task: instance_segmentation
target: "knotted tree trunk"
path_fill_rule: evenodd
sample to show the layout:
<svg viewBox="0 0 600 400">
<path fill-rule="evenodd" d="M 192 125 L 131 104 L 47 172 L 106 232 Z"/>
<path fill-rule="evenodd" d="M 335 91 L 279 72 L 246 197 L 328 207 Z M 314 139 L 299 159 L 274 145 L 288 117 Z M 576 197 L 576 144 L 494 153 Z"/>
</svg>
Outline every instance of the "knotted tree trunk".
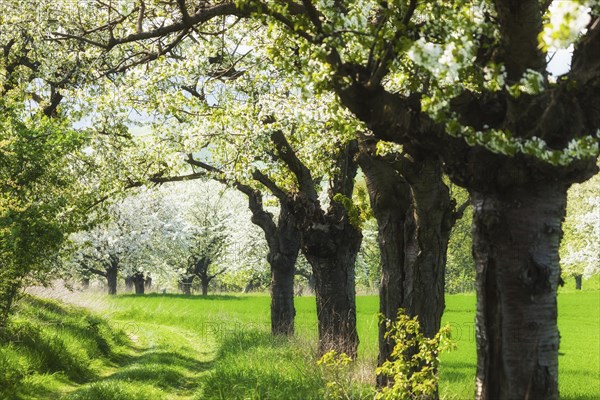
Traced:
<svg viewBox="0 0 600 400">
<path fill-rule="evenodd" d="M 378 223 L 378 238 L 381 256 L 382 276 L 380 291 L 380 313 L 388 320 L 395 320 L 399 309 L 403 308 L 410 317 L 418 316 L 424 334 L 431 338 L 439 331 L 444 305 L 444 278 L 447 246 L 451 227 L 456 217 L 448 189 L 442 180 L 441 164 L 434 158 L 421 158 L 414 154 L 409 158 L 398 156 L 383 158 L 375 155 L 375 140 L 363 136 L 361 143 L 360 165 L 365 175 L 372 208 Z M 379 325 L 379 365 L 389 360 L 395 343 L 384 335 L 389 327 L 385 320 Z M 392 384 L 388 377 L 378 376 L 378 385 Z"/>
</svg>

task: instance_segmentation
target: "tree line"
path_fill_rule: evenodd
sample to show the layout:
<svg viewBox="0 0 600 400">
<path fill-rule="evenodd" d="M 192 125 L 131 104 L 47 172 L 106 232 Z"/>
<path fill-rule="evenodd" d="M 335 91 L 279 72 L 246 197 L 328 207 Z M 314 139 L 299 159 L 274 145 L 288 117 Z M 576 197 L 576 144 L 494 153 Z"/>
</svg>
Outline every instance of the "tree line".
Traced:
<svg viewBox="0 0 600 400">
<path fill-rule="evenodd" d="M 397 1 L 169 1 L 156 3 L 142 2 L 38 4 L 17 1 L 3 16 L 3 115 L 17 114 L 13 121 L 5 119 L 9 135 L 0 148 L 7 174 L 2 196 L 10 200 L 2 240 L 3 272 L 7 277 L 0 310 L 6 316 L 14 293 L 33 265 L 43 265 L 70 227 L 66 226 L 48 240 L 27 238 L 18 227 L 40 220 L 39 205 L 47 206 L 46 194 L 59 203 L 42 214 L 50 221 L 79 218 L 79 212 L 100 203 L 105 193 L 57 191 L 78 171 L 73 188 L 86 179 L 107 194 L 124 187 L 209 176 L 246 193 L 253 221 L 265 232 L 272 275 L 272 324 L 274 333 L 293 333 L 293 267 L 300 250 L 306 256 L 315 277 L 320 352 L 335 349 L 354 357 L 357 347 L 354 264 L 361 244 L 362 209 L 352 198 L 358 166 L 365 175 L 371 207 L 377 220 L 382 273 L 380 312 L 392 320 L 400 307 L 419 319 L 426 337 L 438 332 L 444 307 L 444 275 L 450 231 L 466 207 L 453 201 L 443 175 L 468 191 L 473 213 L 473 243 L 477 296 L 477 398 L 558 398 L 558 338 L 556 294 L 560 279 L 559 251 L 568 187 L 597 173 L 600 29 L 596 2 L 556 2 L 494 0 L 437 2 Z M 571 70 L 558 78 L 547 72 L 548 51 L 574 44 Z M 10 147 L 29 148 L 18 140 L 58 148 L 49 161 L 36 149 L 25 156 L 32 173 L 22 169 L 24 157 Z M 35 164 L 67 166 L 56 180 L 41 178 Z M 130 134 L 128 123 L 151 120 L 152 138 Z M 393 344 L 386 341 L 386 323 L 380 325 L 380 363 L 389 358 Z M 280 212 L 276 218 L 264 208 L 264 191 L 277 198 Z M 80 123 L 83 128 L 72 131 L 64 121 Z"/>
</svg>

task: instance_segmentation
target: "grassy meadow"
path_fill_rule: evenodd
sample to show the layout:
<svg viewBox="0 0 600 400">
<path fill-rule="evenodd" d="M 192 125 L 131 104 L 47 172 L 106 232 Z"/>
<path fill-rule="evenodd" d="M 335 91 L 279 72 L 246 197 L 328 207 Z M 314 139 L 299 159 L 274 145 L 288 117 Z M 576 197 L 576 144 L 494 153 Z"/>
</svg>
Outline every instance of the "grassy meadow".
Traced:
<svg viewBox="0 0 600 400">
<path fill-rule="evenodd" d="M 323 399 L 328 375 L 316 363 L 316 321 L 314 297 L 296 298 L 296 337 L 293 341 L 269 337 L 269 297 L 265 295 L 215 295 L 204 298 L 170 294 L 122 295 L 111 298 L 101 294 L 65 293 L 62 301 L 26 297 L 19 302 L 16 315 L 7 330 L 0 335 L 0 398 L 5 399 L 187 399 Z M 595 282 L 590 282 L 584 291 L 575 291 L 568 287 L 562 288 L 558 296 L 561 343 L 559 360 L 561 397 L 565 399 L 600 399 L 600 293 Z M 474 385 L 475 353 L 474 320 L 475 298 L 473 294 L 447 295 L 444 323 L 451 325 L 457 349 L 442 355 L 440 394 L 443 399 L 473 399 Z M 377 321 L 378 299 L 374 296 L 359 296 L 357 300 L 359 333 L 360 337 L 359 360 L 351 371 L 339 378 L 350 398 L 372 398 L 371 386 L 377 348 Z"/>
</svg>

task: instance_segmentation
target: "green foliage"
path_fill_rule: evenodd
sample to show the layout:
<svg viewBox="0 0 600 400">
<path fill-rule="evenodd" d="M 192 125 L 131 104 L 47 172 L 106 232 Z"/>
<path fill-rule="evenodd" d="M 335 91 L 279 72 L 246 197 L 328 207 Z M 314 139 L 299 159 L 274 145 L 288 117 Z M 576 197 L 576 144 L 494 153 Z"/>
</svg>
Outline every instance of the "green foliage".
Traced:
<svg viewBox="0 0 600 400">
<path fill-rule="evenodd" d="M 582 275 L 587 278 L 600 273 L 600 175 L 596 175 L 589 180 L 583 183 L 573 185 L 568 192 L 566 217 L 562 227 L 563 233 L 560 250 L 562 274 L 564 279 L 578 275 Z"/>
<path fill-rule="evenodd" d="M 10 398 L 141 399 L 209 398 L 214 399 L 323 399 L 326 389 L 326 372 L 315 366 L 316 320 L 313 296 L 296 298 L 296 340 L 274 339 L 269 336 L 268 296 L 209 296 L 205 298 L 174 295 L 120 296 L 108 299 L 104 296 L 75 293 L 71 297 L 97 306 L 102 303 L 103 312 L 113 323 L 124 327 L 138 339 L 130 344 L 124 335 L 113 330 L 104 322 L 91 330 L 89 319 L 103 321 L 85 312 L 53 301 L 39 301 L 28 298 L 17 304 L 15 319 L 26 320 L 42 329 L 41 337 L 61 335 L 69 352 L 82 347 L 89 355 L 90 382 L 83 384 L 70 380 L 63 372 L 39 373 L 34 357 L 18 342 L 0 344 L 0 392 L 0 398 Z M 559 314 L 558 322 L 561 333 L 560 379 L 561 399 L 599 398 L 600 388 L 589 382 L 600 366 L 600 312 L 596 281 L 596 291 L 590 283 L 583 283 L 587 291 L 561 290 L 558 296 Z M 471 397 L 476 361 L 474 333 L 475 296 L 471 294 L 446 295 L 446 309 L 442 323 L 452 325 L 452 338 L 457 344 L 457 350 L 441 354 L 440 377 L 440 397 L 444 399 L 463 399 Z M 358 296 L 357 313 L 360 337 L 359 360 L 350 369 L 351 399 L 373 399 L 372 383 L 377 352 L 377 322 L 378 300 L 376 296 Z M 105 356 L 94 343 L 102 343 L 101 336 L 110 346 L 110 356 Z M 70 326 L 83 328 L 80 336 L 67 340 L 67 336 L 77 331 Z M 12 382 L 7 390 L 4 382 Z M 128 343 L 126 349 L 119 343 Z"/>
<path fill-rule="evenodd" d="M 472 233 L 471 231 L 473 211 L 471 205 L 465 208 L 462 216 L 455 223 L 452 229 L 447 251 L 447 259 L 445 277 L 445 292 L 451 294 L 465 292 L 473 292 L 475 280 L 475 267 L 472 252 Z M 459 207 L 469 200 L 469 196 L 466 190 L 454 185 L 450 184 L 451 194 L 453 200 Z"/>
<path fill-rule="evenodd" d="M 39 273 L 35 278 L 43 277 L 42 272 L 50 268 L 49 260 L 62 242 L 66 232 L 72 230 L 79 216 L 77 205 L 85 199 L 84 191 L 76 191 L 79 184 L 68 160 L 84 144 L 84 138 L 68 127 L 66 121 L 38 115 L 28 116 L 17 100 L 4 97 L 0 101 L 0 282 L 0 326 L 4 325 L 17 290 L 30 271 L 35 270 Z"/>
<path fill-rule="evenodd" d="M 333 350 L 326 353 L 317 361 L 317 365 L 321 366 L 326 382 L 323 399 L 351 399 L 350 391 L 352 387 L 350 374 L 351 370 L 352 360 L 346 353 L 338 353 Z"/>
<path fill-rule="evenodd" d="M 393 340 L 395 344 L 390 359 L 377 368 L 376 373 L 393 379 L 393 384 L 384 388 L 376 395 L 376 399 L 404 399 L 409 400 L 413 399 L 428 398 L 436 393 L 438 385 L 439 376 L 438 372 L 440 364 L 439 355 L 442 352 L 451 348 L 450 335 L 450 326 L 445 326 L 432 338 L 426 338 L 421 331 L 417 317 L 411 318 L 406 315 L 403 310 L 399 310 L 397 321 L 389 321 L 390 328 L 386 334 L 386 338 Z"/>
<path fill-rule="evenodd" d="M 340 203 L 345 209 L 349 219 L 350 223 L 358 229 L 362 230 L 364 223 L 371 218 L 373 218 L 373 214 L 371 209 L 366 186 L 364 180 L 360 180 L 354 187 L 352 198 L 350 198 L 340 193 L 336 193 L 333 198 L 333 201 Z"/>
<path fill-rule="evenodd" d="M 131 382 L 101 381 L 86 386 L 72 394 L 66 397 L 66 400 L 141 400 L 158 399 L 156 400 L 169 399 L 166 395 L 150 385 L 137 382 Z"/>
</svg>

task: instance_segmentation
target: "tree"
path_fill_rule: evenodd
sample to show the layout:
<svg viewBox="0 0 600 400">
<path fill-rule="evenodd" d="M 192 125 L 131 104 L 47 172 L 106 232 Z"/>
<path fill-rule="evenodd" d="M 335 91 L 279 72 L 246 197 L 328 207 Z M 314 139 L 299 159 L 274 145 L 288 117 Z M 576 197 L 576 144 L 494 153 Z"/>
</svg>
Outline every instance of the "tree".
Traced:
<svg viewBox="0 0 600 400">
<path fill-rule="evenodd" d="M 14 300 L 23 284 L 44 279 L 44 272 L 51 268 L 49 260 L 64 240 L 65 235 L 76 226 L 79 220 L 79 209 L 87 194 L 82 190 L 80 199 L 74 194 L 79 188 L 76 180 L 69 170 L 69 157 L 76 153 L 82 142 L 77 134 L 64 125 L 62 121 L 58 121 L 34 114 L 30 119 L 24 115 L 22 105 L 4 96 L 0 102 L 0 203 L 0 328 L 5 326 Z"/>
<path fill-rule="evenodd" d="M 563 226 L 564 234 L 560 249 L 562 272 L 564 277 L 574 277 L 576 281 L 576 289 L 582 289 L 582 279 L 600 273 L 600 243 L 597 239 L 600 235 L 600 198 L 598 194 L 600 189 L 600 175 L 596 175 L 588 181 L 581 184 L 573 185 L 568 192 L 567 212 L 565 222 Z"/>
<path fill-rule="evenodd" d="M 227 211 L 221 202 L 222 196 L 211 196 L 208 192 L 202 203 L 196 202 L 189 216 L 187 233 L 183 240 L 183 246 L 178 253 L 184 260 L 187 254 L 186 268 L 180 276 L 179 282 L 185 295 L 191 294 L 191 287 L 194 280 L 199 278 L 203 297 L 208 294 L 208 286 L 213 279 L 225 272 L 227 268 L 222 268 L 214 272 L 210 270 L 222 256 L 229 244 L 229 235 L 227 231 L 227 219 L 231 219 L 231 211 Z"/>
<path fill-rule="evenodd" d="M 74 231 L 82 216 L 82 210 L 89 206 L 91 192 L 76 178 L 85 168 L 86 156 L 81 150 L 88 142 L 88 136 L 71 127 L 71 116 L 59 111 L 58 107 L 62 99 L 59 90 L 69 82 L 76 65 L 66 58 L 64 63 L 51 62 L 41 53 L 54 50 L 59 60 L 64 50 L 47 43 L 46 47 L 34 38 L 38 32 L 48 26 L 46 18 L 37 18 L 35 10 L 21 8 L 19 2 L 6 1 L 1 4 L 0 33 L 0 155 L 0 328 L 6 325 L 13 302 L 21 287 L 29 282 L 44 281 L 53 264 L 51 260 L 69 232 Z"/>
<path fill-rule="evenodd" d="M 288 203 L 280 202 L 279 214 L 276 222 L 273 214 L 265 209 L 263 202 L 263 195 L 261 191 L 239 181 L 226 179 L 223 172 L 217 168 L 190 156 L 186 161 L 192 166 L 201 168 L 212 174 L 213 179 L 229 184 L 247 196 L 249 209 L 252 214 L 251 221 L 263 231 L 269 250 L 267 258 L 271 271 L 271 330 L 274 335 L 282 334 L 287 335 L 293 335 L 295 311 L 293 297 L 295 266 L 300 248 L 300 234 L 294 217 L 290 211 Z"/>
<path fill-rule="evenodd" d="M 84 274 L 93 274 L 106 278 L 109 294 L 113 295 L 117 293 L 117 281 L 119 273 L 131 278 L 137 294 L 143 294 L 145 279 L 151 271 L 156 272 L 161 258 L 165 257 L 169 248 L 167 244 L 179 236 L 184 227 L 180 219 L 176 218 L 170 205 L 165 203 L 161 194 L 146 190 L 134 193 L 109 205 L 106 216 L 91 216 L 90 228 L 71 235 L 71 240 L 75 248 L 71 250 L 67 249 L 67 257 L 74 269 Z M 100 217 L 100 221 L 93 220 Z"/>
<path fill-rule="evenodd" d="M 561 221 L 564 215 L 567 188 L 571 183 L 587 179 L 596 172 L 595 159 L 598 153 L 596 133 L 600 123 L 593 112 L 598 103 L 597 57 L 600 34 L 596 8 L 588 17 L 586 9 L 571 1 L 577 29 L 587 25 L 587 32 L 575 47 L 571 71 L 558 82 L 550 82 L 546 70 L 545 52 L 538 42 L 547 5 L 536 1 L 513 2 L 499 0 L 481 3 L 475 11 L 471 2 L 457 2 L 438 4 L 371 3 L 374 21 L 356 15 L 357 8 L 338 2 L 316 5 L 310 1 L 283 7 L 251 0 L 248 10 L 255 7 L 302 40 L 309 57 L 320 58 L 329 71 L 326 77 L 345 105 L 372 130 L 376 137 L 406 145 L 416 144 L 431 154 L 441 157 L 451 178 L 469 190 L 474 208 L 474 251 L 477 268 L 477 334 L 478 347 L 477 398 L 558 397 L 558 331 L 556 325 L 556 289 L 559 278 L 558 252 Z M 402 68 L 402 62 L 412 69 Z"/>
</svg>

